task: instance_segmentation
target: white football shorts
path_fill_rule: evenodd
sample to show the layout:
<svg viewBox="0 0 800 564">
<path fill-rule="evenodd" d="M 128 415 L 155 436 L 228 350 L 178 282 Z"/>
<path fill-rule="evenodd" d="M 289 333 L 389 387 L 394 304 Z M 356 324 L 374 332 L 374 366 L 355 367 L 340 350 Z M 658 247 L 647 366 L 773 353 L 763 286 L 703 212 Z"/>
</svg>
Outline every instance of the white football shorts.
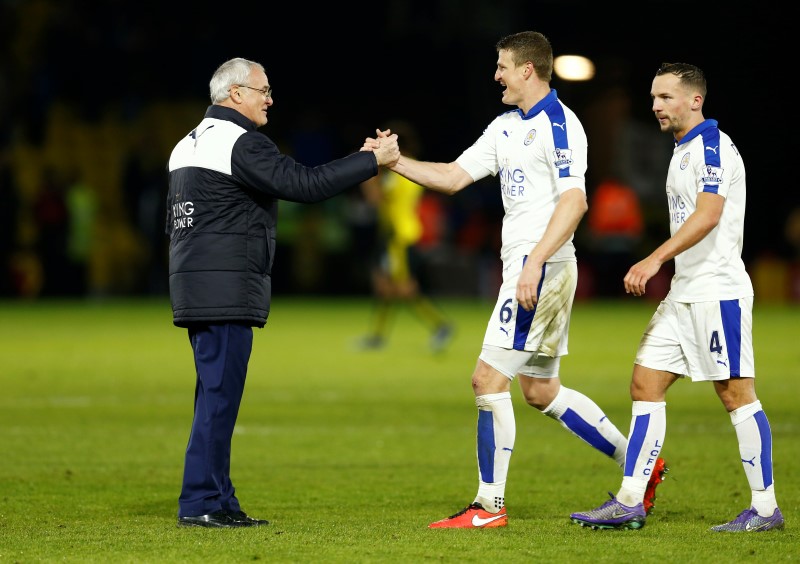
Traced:
<svg viewBox="0 0 800 564">
<path fill-rule="evenodd" d="M 479 358 L 484 362 L 503 374 L 510 380 L 514 379 L 517 374 L 528 377 L 552 379 L 559 377 L 560 357 L 554 358 L 527 351 L 519 351 L 511 349 L 506 349 L 484 344 Z"/>
<path fill-rule="evenodd" d="M 516 288 L 523 264 L 524 256 L 506 264 L 503 273 L 503 280 L 495 307 L 487 325 L 483 345 L 482 359 L 486 354 L 488 363 L 497 368 L 491 359 L 497 360 L 497 352 L 490 349 L 503 349 L 528 353 L 507 355 L 511 364 L 518 364 L 522 374 L 527 370 L 534 371 L 528 375 L 542 377 L 557 377 L 558 365 L 547 361 L 534 362 L 540 356 L 554 359 L 568 354 L 568 336 L 571 312 L 577 283 L 577 262 L 545 263 L 539 289 L 539 301 L 533 311 L 526 311 L 517 305 Z M 536 369 L 536 364 L 543 364 L 544 372 Z M 505 373 L 511 370 L 510 364 L 506 370 L 499 370 Z"/>
<path fill-rule="evenodd" d="M 644 367 L 665 371 L 697 381 L 716 381 L 742 377 L 755 377 L 752 332 L 752 315 L 753 297 L 713 302 L 683 303 L 666 299 L 662 301 L 651 319 L 638 347 L 635 362 Z"/>
</svg>

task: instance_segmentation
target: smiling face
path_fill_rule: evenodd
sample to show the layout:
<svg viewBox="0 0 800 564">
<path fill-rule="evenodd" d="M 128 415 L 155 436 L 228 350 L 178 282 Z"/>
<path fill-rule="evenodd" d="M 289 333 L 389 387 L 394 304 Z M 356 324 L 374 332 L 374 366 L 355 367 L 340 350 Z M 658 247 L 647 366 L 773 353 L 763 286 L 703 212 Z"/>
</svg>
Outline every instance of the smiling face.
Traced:
<svg viewBox="0 0 800 564">
<path fill-rule="evenodd" d="M 523 90 L 525 65 L 517 66 L 513 60 L 513 54 L 508 49 L 500 49 L 498 53 L 497 68 L 493 79 L 506 88 L 502 94 L 502 103 L 510 105 L 515 105 L 519 106 L 523 100 L 524 94 Z"/>
<path fill-rule="evenodd" d="M 231 87 L 231 100 L 236 103 L 236 109 L 252 121 L 259 127 L 264 125 L 268 122 L 267 114 L 269 107 L 273 104 L 272 95 L 266 96 L 263 93 L 271 89 L 265 72 L 254 67 L 250 73 L 246 85 L 235 85 Z"/>
</svg>

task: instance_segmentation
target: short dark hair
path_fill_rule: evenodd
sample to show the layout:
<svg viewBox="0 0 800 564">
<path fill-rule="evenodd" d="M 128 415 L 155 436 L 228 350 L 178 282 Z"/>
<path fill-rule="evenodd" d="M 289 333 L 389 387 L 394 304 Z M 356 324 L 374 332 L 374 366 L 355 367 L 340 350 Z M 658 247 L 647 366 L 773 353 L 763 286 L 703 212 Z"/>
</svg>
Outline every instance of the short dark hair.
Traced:
<svg viewBox="0 0 800 564">
<path fill-rule="evenodd" d="M 707 91 L 707 85 L 705 76 L 702 70 L 696 66 L 686 63 L 662 63 L 655 75 L 672 74 L 679 78 L 682 85 L 695 89 L 705 98 Z"/>
<path fill-rule="evenodd" d="M 531 31 L 524 31 L 503 37 L 496 43 L 496 51 L 507 50 L 512 54 L 512 59 L 516 66 L 523 64 L 530 61 L 533 65 L 539 79 L 546 82 L 550 82 L 553 69 L 553 52 L 549 40 L 542 33 Z"/>
</svg>

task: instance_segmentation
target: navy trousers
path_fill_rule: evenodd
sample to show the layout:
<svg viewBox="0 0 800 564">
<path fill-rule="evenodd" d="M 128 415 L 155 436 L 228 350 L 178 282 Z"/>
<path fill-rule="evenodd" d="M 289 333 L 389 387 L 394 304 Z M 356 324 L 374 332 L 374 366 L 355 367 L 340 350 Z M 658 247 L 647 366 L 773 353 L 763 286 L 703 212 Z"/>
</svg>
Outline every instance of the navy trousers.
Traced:
<svg viewBox="0 0 800 564">
<path fill-rule="evenodd" d="M 230 477 L 231 441 L 244 389 L 248 364 L 252 348 L 253 332 L 251 327 L 239 324 L 216 324 L 191 327 L 188 331 L 189 339 L 193 350 L 196 370 L 196 380 L 194 414 L 191 431 L 186 451 L 182 488 L 179 500 L 178 517 L 205 515 L 220 510 L 240 511 L 240 507 Z"/>
</svg>

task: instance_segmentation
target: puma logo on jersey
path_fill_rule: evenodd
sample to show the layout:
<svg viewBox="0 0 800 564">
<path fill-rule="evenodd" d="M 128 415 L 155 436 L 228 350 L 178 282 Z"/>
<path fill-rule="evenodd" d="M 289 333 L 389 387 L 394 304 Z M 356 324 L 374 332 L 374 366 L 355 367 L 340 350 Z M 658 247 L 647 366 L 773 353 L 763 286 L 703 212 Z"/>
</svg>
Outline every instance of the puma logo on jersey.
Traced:
<svg viewBox="0 0 800 564">
<path fill-rule="evenodd" d="M 199 137 L 209 130 L 215 126 L 213 124 L 208 127 L 198 134 L 196 129 L 194 130 L 190 133 L 190 137 L 191 137 L 195 140 L 194 145 L 196 148 Z"/>
<path fill-rule="evenodd" d="M 552 125 L 556 127 L 558 127 L 564 131 L 565 131 L 565 128 L 566 122 L 565 122 L 561 124 L 554 122 L 552 122 Z"/>
<path fill-rule="evenodd" d="M 706 146 L 705 149 L 711 151 L 712 151 L 716 154 L 719 147 L 719 146 L 712 147 L 708 146 Z"/>
</svg>

